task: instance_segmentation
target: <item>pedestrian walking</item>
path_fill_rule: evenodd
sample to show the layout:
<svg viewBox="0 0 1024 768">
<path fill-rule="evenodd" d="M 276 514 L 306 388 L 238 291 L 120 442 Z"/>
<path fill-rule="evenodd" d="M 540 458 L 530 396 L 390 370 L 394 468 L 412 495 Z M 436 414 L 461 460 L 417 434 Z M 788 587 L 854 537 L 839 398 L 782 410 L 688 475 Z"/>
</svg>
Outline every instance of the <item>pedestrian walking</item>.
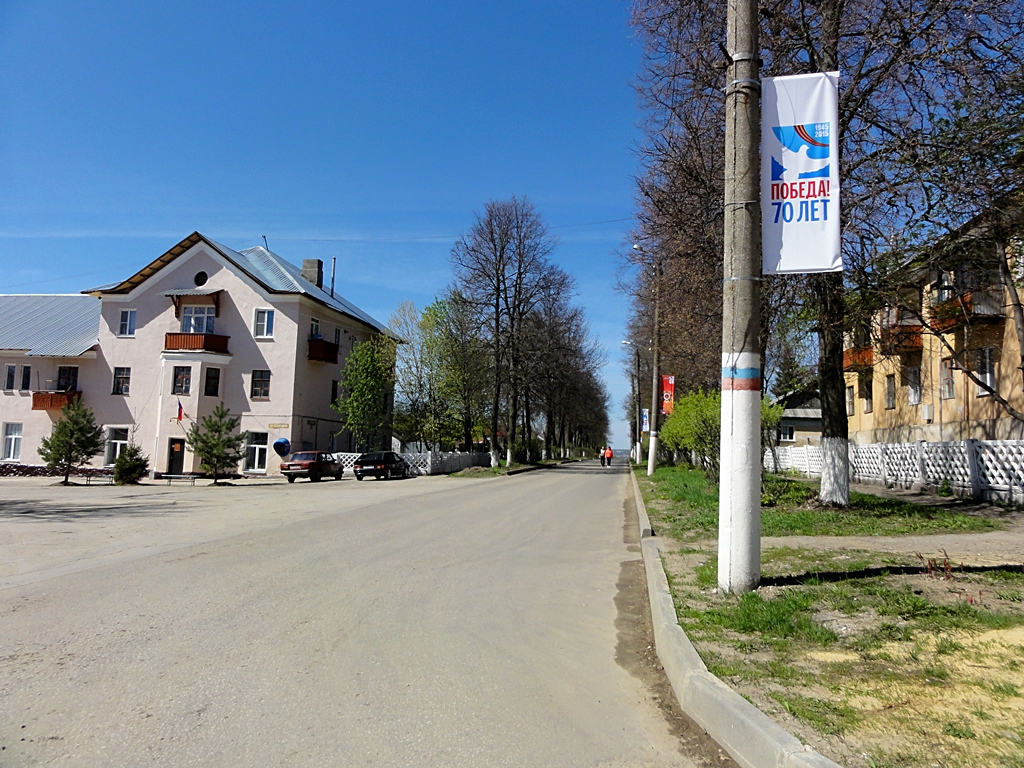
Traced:
<svg viewBox="0 0 1024 768">
<path fill-rule="evenodd" d="M 605 448 L 604 458 L 605 456 L 606 465 L 610 467 L 612 465 L 613 451 L 610 446 Z"/>
</svg>

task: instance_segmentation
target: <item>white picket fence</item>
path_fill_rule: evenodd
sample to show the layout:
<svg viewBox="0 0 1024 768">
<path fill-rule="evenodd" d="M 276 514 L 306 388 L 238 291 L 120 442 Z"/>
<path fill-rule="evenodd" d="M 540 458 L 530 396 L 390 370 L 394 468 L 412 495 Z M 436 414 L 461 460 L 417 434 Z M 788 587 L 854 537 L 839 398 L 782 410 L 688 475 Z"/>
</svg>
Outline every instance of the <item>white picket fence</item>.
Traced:
<svg viewBox="0 0 1024 768">
<path fill-rule="evenodd" d="M 849 443 L 849 459 L 851 480 L 893 487 L 937 489 L 946 480 L 956 495 L 1024 503 L 1024 441 L 983 441 L 971 439 L 966 441 L 944 442 L 920 442 L 897 444 L 879 443 L 864 445 Z M 821 446 L 778 447 L 774 458 L 770 450 L 764 453 L 764 465 L 767 470 L 775 472 L 795 470 L 809 477 L 820 476 L 822 461 Z"/>
<path fill-rule="evenodd" d="M 490 466 L 490 453 L 443 452 L 433 451 L 421 453 L 402 453 L 403 458 L 411 465 L 414 474 L 425 475 L 450 474 L 472 466 Z M 351 470 L 357 458 L 363 454 L 343 452 L 333 454 L 334 459 L 341 462 L 345 469 Z"/>
</svg>

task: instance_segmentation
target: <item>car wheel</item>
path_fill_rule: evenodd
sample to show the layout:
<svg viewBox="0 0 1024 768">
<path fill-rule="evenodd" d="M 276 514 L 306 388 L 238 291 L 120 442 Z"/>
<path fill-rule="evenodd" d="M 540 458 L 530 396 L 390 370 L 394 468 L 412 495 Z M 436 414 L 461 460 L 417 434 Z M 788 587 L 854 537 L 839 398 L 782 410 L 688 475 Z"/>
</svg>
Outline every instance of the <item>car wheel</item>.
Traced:
<svg viewBox="0 0 1024 768">
<path fill-rule="evenodd" d="M 309 476 L 310 481 L 314 483 L 318 482 L 322 478 L 318 472 L 311 472 Z"/>
<path fill-rule="evenodd" d="M 355 476 L 358 482 L 363 480 L 363 476 L 359 474 L 356 474 Z"/>
<path fill-rule="evenodd" d="M 341 480 L 343 477 L 344 472 L 343 468 L 339 469 L 335 476 L 337 480 Z"/>
<path fill-rule="evenodd" d="M 294 483 L 295 481 L 295 477 L 293 476 L 287 476 L 287 479 L 288 483 Z"/>
</svg>

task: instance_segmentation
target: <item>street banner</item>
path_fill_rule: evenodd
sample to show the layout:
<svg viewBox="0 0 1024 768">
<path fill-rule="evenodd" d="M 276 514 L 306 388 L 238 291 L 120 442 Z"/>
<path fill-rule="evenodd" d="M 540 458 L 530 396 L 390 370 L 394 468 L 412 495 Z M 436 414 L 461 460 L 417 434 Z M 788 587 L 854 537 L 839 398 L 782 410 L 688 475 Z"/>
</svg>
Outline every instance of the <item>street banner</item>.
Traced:
<svg viewBox="0 0 1024 768">
<path fill-rule="evenodd" d="M 662 402 L 660 411 L 662 415 L 669 415 L 673 412 L 674 406 L 674 376 L 666 375 L 662 375 Z"/>
<path fill-rule="evenodd" d="M 649 409 L 643 408 L 641 414 L 641 432 L 646 433 L 650 431 Z"/>
<path fill-rule="evenodd" d="M 761 175 L 763 274 L 784 274 L 841 271 L 838 122 L 838 71 L 762 79 Z"/>
</svg>

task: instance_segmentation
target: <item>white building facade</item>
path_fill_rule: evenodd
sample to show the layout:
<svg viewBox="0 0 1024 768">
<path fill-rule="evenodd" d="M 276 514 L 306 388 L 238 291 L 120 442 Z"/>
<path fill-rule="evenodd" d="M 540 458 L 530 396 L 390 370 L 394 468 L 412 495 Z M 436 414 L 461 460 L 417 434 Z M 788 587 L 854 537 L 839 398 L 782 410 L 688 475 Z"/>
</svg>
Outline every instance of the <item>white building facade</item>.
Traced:
<svg viewBox="0 0 1024 768">
<path fill-rule="evenodd" d="M 381 324 L 322 285 L 322 262 L 308 259 L 301 269 L 262 247 L 236 252 L 195 232 L 125 281 L 70 296 L 0 296 L 0 427 L 3 431 L 0 462 L 42 463 L 37 451 L 68 399 L 78 398 L 94 411 L 107 436 L 107 449 L 93 464 L 109 466 L 131 438 L 144 449 L 155 472 L 170 474 L 200 473 L 200 461 L 186 448 L 186 432 L 221 403 L 241 418 L 240 429 L 248 433 L 247 454 L 238 471 L 255 474 L 278 474 L 281 461 L 271 447 L 277 439 L 287 439 L 294 450 L 354 450 L 331 404 L 337 396 L 340 367 L 355 345 L 387 330 Z M 39 330 L 40 317 L 62 316 Z M 26 333 L 24 322 L 34 323 L 36 330 Z"/>
</svg>

